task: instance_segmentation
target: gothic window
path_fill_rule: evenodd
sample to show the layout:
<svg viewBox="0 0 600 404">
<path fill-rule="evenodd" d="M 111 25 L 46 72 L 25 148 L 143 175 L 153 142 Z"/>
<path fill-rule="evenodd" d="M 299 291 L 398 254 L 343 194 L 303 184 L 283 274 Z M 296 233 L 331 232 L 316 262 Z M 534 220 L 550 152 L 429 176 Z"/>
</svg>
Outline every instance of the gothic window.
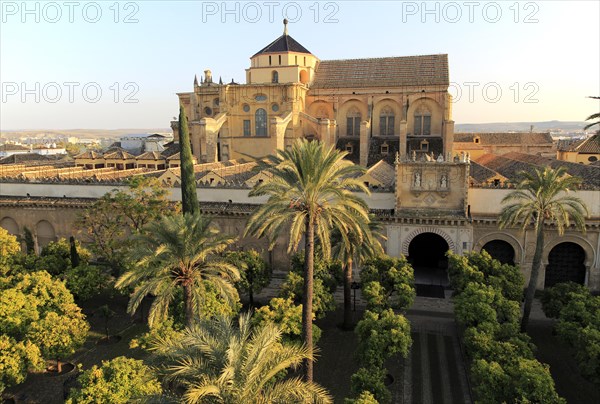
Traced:
<svg viewBox="0 0 600 404">
<path fill-rule="evenodd" d="M 391 109 L 386 107 L 381 111 L 380 116 L 380 136 L 389 136 L 394 135 L 394 131 L 395 117 L 394 113 Z"/>
<path fill-rule="evenodd" d="M 272 56 L 269 56 L 269 67 L 272 63 Z"/>
<path fill-rule="evenodd" d="M 267 114 L 265 109 L 261 108 L 258 108 L 255 114 L 255 132 L 256 136 L 267 136 Z"/>
<path fill-rule="evenodd" d="M 417 109 L 414 115 L 414 136 L 427 136 L 431 134 L 431 114 L 425 107 L 421 107 Z"/>
<path fill-rule="evenodd" d="M 272 74 L 272 83 L 278 83 L 278 73 L 277 71 L 273 71 Z"/>
<path fill-rule="evenodd" d="M 277 64 L 281 65 L 282 61 L 282 59 L 281 55 L 278 55 L 278 61 L 279 63 Z"/>
<path fill-rule="evenodd" d="M 346 132 L 347 136 L 360 136 L 360 130 L 361 114 L 356 108 L 352 108 L 347 114 L 347 123 Z"/>
<path fill-rule="evenodd" d="M 243 135 L 246 136 L 251 136 L 251 121 L 249 120 L 244 120 L 243 123 Z"/>
</svg>

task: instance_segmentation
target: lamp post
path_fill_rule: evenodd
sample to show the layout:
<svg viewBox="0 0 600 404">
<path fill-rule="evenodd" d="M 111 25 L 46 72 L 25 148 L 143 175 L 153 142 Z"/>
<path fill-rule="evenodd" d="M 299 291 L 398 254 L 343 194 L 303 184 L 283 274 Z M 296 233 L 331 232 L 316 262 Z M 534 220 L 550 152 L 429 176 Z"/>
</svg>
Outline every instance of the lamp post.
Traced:
<svg viewBox="0 0 600 404">
<path fill-rule="evenodd" d="M 350 286 L 353 291 L 353 311 L 356 311 L 356 293 L 357 289 L 360 289 L 360 283 L 353 281 Z"/>
</svg>

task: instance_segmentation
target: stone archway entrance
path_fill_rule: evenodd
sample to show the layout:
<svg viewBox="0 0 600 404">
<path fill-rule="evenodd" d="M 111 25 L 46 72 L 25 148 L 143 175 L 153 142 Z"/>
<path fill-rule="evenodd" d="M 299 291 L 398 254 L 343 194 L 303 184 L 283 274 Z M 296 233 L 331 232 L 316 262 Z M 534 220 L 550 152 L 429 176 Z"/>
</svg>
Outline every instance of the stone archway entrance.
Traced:
<svg viewBox="0 0 600 404">
<path fill-rule="evenodd" d="M 512 245 L 506 241 L 502 240 L 493 240 L 486 243 L 481 249 L 484 250 L 493 258 L 499 261 L 503 264 L 515 265 L 515 253 L 514 249 Z"/>
<path fill-rule="evenodd" d="M 585 265 L 586 254 L 584 249 L 578 244 L 571 242 L 564 242 L 555 246 L 550 252 L 548 258 L 548 262 L 545 273 L 545 288 L 553 286 L 559 283 L 571 281 L 583 285 L 585 281 L 586 268 Z"/>
<path fill-rule="evenodd" d="M 447 270 L 448 266 L 448 261 L 445 255 L 450 248 L 446 240 L 441 236 L 435 233 L 425 232 L 414 237 L 411 241 L 408 247 L 408 259 L 414 268 L 415 282 L 418 285 L 432 285 L 439 286 L 443 288 L 447 287 L 449 283 Z"/>
</svg>

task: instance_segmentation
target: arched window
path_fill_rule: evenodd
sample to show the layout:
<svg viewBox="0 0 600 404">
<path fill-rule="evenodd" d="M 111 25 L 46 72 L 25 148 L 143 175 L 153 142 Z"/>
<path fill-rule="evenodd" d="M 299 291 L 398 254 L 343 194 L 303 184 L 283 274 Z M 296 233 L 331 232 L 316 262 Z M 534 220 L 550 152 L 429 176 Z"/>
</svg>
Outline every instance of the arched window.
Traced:
<svg viewBox="0 0 600 404">
<path fill-rule="evenodd" d="M 255 117 L 255 132 L 256 136 L 267 136 L 267 113 L 265 109 L 260 108 L 256 110 Z"/>
<path fill-rule="evenodd" d="M 273 71 L 272 74 L 272 83 L 278 83 L 278 73 L 277 71 Z"/>
<path fill-rule="evenodd" d="M 355 108 L 353 108 L 348 111 L 347 116 L 347 125 L 346 132 L 347 136 L 360 136 L 360 131 L 361 113 Z"/>
<path fill-rule="evenodd" d="M 381 111 L 380 116 L 380 136 L 390 136 L 394 135 L 395 116 L 393 111 L 388 106 Z"/>
<path fill-rule="evenodd" d="M 427 136 L 431 134 L 431 113 L 425 108 L 421 107 L 417 109 L 414 115 L 414 136 Z"/>
</svg>

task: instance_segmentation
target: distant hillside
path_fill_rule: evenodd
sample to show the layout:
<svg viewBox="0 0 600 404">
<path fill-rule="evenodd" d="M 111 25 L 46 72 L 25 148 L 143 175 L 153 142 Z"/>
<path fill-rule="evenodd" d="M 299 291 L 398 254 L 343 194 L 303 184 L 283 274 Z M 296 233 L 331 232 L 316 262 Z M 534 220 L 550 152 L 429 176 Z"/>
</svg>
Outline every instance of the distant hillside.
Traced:
<svg viewBox="0 0 600 404">
<path fill-rule="evenodd" d="M 0 131 L 0 138 L 12 138 L 26 136 L 38 136 L 42 135 L 55 136 L 59 135 L 64 136 L 72 136 L 82 138 L 118 138 L 124 135 L 131 134 L 160 133 L 171 133 L 173 130 L 166 128 L 145 128 L 141 129 L 135 128 L 130 129 L 116 129 L 112 130 L 98 129 L 68 129 L 62 130 L 60 129 L 20 130 Z"/>
<path fill-rule="evenodd" d="M 533 132 L 573 132 L 582 131 L 583 127 L 590 122 L 564 121 L 545 121 L 543 122 L 505 122 L 501 123 L 455 124 L 455 132 L 485 133 L 486 132 L 519 132 L 530 131 L 531 124 L 533 127 Z"/>
</svg>

